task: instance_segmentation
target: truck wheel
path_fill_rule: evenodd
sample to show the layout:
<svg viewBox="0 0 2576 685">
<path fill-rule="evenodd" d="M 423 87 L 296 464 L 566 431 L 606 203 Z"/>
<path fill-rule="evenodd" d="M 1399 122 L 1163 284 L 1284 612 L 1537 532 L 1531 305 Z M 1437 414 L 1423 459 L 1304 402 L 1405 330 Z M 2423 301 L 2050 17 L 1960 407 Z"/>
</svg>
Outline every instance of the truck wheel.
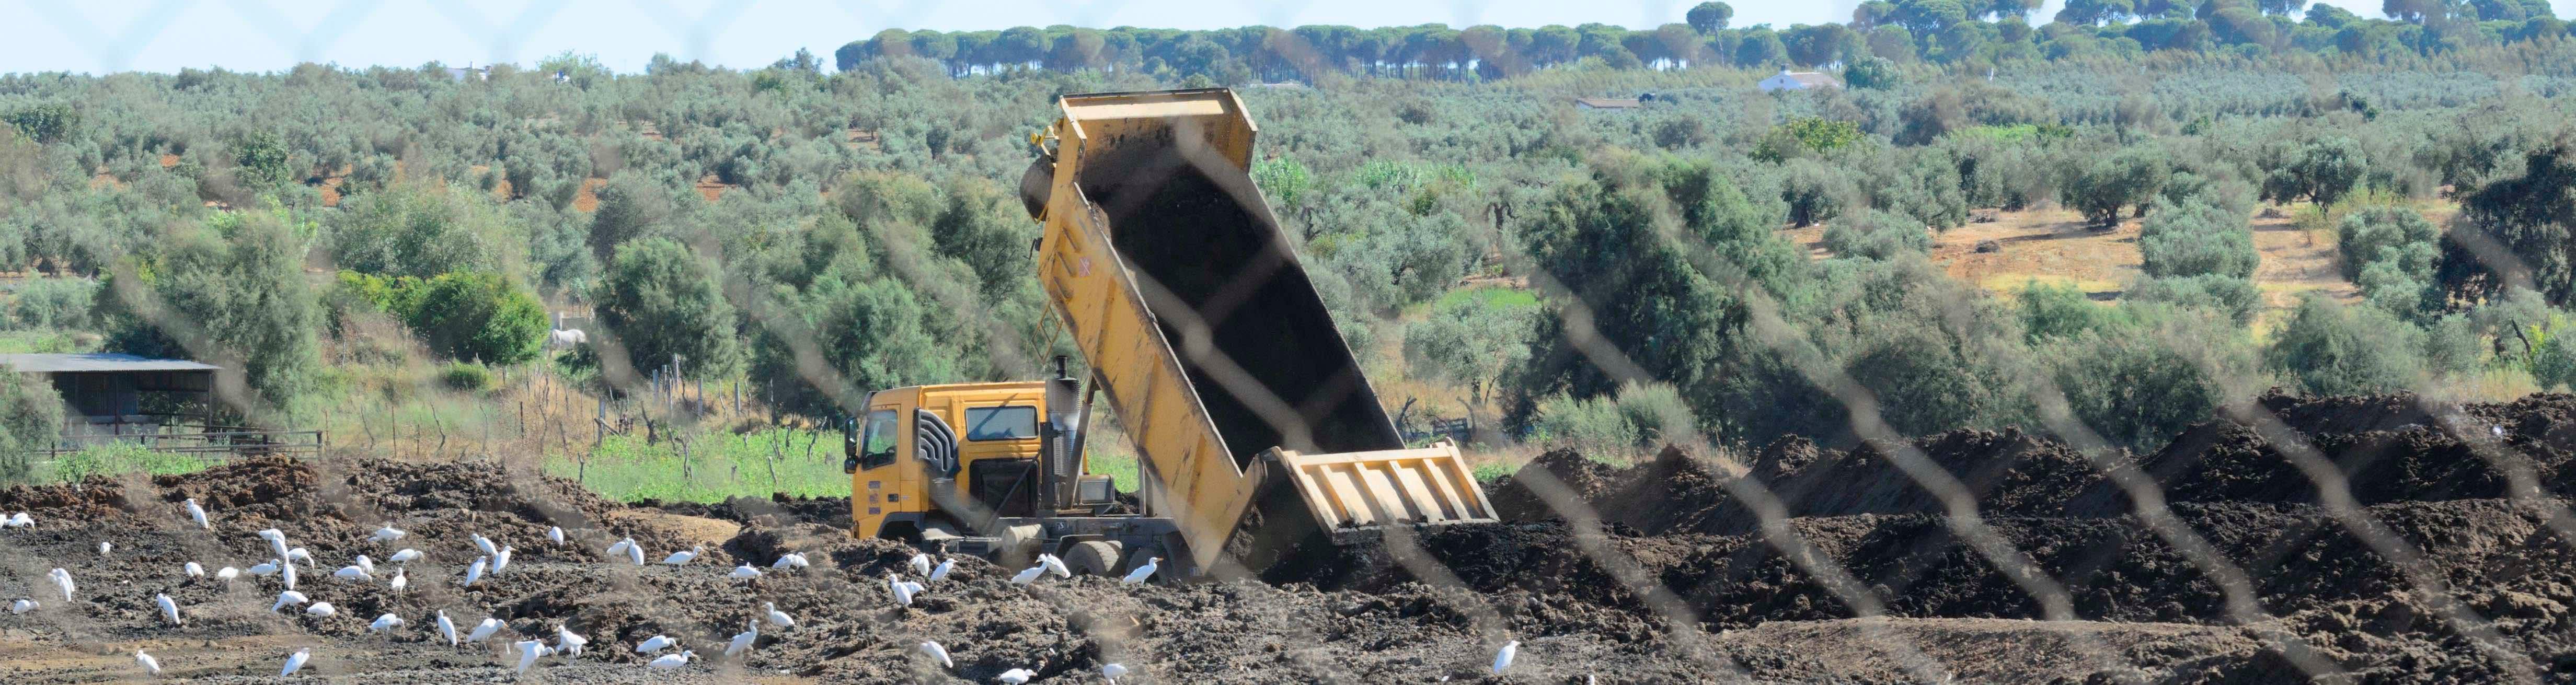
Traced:
<svg viewBox="0 0 2576 685">
<path fill-rule="evenodd" d="M 1073 545 L 1066 553 L 1064 561 L 1075 574 L 1112 576 L 1117 572 L 1121 549 L 1118 543 L 1105 541 L 1085 541 Z"/>
</svg>

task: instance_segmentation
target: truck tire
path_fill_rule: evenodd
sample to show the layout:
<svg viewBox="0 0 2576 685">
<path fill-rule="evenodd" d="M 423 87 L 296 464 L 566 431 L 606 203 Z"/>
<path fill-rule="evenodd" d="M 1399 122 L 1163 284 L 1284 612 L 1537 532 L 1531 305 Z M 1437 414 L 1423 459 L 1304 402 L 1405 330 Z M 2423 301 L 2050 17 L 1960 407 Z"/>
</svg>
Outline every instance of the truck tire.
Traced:
<svg viewBox="0 0 2576 685">
<path fill-rule="evenodd" d="M 1020 182 L 1020 192 L 1025 208 L 1032 219 L 1042 219 L 1046 203 L 1051 194 L 1054 172 L 1054 163 L 1052 159 L 1043 155 L 1034 160 L 1026 169 Z"/>
<path fill-rule="evenodd" d="M 1077 543 L 1067 550 L 1064 561 L 1073 573 L 1079 574 L 1112 577 L 1118 572 L 1121 549 L 1119 543 L 1106 541 L 1087 541 Z"/>
</svg>

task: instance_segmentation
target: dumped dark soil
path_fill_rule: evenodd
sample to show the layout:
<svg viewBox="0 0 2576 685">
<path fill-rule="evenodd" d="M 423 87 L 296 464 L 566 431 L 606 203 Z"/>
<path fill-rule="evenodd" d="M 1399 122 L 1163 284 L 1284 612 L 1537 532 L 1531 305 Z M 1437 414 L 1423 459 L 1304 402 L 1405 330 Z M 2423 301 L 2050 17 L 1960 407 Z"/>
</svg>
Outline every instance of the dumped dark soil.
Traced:
<svg viewBox="0 0 2576 685">
<path fill-rule="evenodd" d="M 1440 679 L 1546 683 L 1759 681 L 2276 682 L 2310 676 L 2287 655 L 2307 650 L 2339 682 L 2479 682 L 2576 677 L 2576 528 L 2563 518 L 2576 397 L 2534 396 L 2514 403 L 2425 408 L 2409 396 L 2307 400 L 2272 395 L 2261 401 L 2286 434 L 2215 418 L 2152 453 L 2085 455 L 2033 434 L 1962 431 L 1839 452 L 1788 438 L 1735 460 L 1674 448 L 1626 469 L 1561 451 L 1540 457 L 1490 493 L 1505 522 L 1410 529 L 1263 569 L 1264 580 L 1128 586 L 1088 577 L 1012 586 L 1008 569 L 969 559 L 910 607 L 893 606 L 883 583 L 914 551 L 897 543 L 847 538 L 845 500 L 776 498 L 631 506 L 602 500 L 569 483 L 489 465 L 251 459 L 198 474 L 0 490 L 0 512 L 31 511 L 38 526 L 0 532 L 0 595 L 61 599 L 42 573 L 63 566 L 80 582 L 75 599 L 0 618 L 0 680 L 64 682 L 130 678 L 132 647 L 150 648 L 174 674 L 200 679 L 265 680 L 293 648 L 312 647 L 322 676 L 407 682 L 506 679 L 513 657 L 429 639 L 434 609 L 468 628 L 488 614 L 508 624 L 504 634 L 551 637 L 558 624 L 591 637 L 589 653 L 548 659 L 533 673 L 555 680 L 736 682 L 764 674 L 847 682 L 991 681 L 1004 669 L 1032 668 L 1043 682 L 1093 682 L 1103 662 L 1131 667 L 1129 682 L 1422 682 Z M 252 531 L 277 526 L 322 561 L 300 587 L 341 610 L 335 618 L 266 612 L 279 578 L 184 579 L 180 563 L 246 567 L 270 556 Z M 2174 519 L 2219 557 L 2196 559 L 2141 519 L 2097 467 L 2135 467 L 2160 484 Z M 1982 528 L 2067 593 L 2065 622 L 1962 537 Z M 406 546 L 430 553 L 410 566 L 408 591 L 326 577 L 357 553 L 381 559 Z M 2338 517 L 2288 457 L 2306 449 L 2349 479 L 2359 516 Z M 1977 519 L 1964 519 L 1895 464 L 1901 455 L 1947 473 L 1976 500 Z M 678 673 L 649 673 L 631 645 L 658 633 L 683 639 L 702 658 Z M 458 585 L 476 531 L 516 551 L 509 569 L 469 588 Z M 721 657 L 722 643 L 773 602 L 798 620 L 793 628 L 763 628 L 758 646 L 740 658 Z M 603 553 L 609 542 L 632 536 L 652 558 L 698 546 L 704 555 L 684 567 L 636 566 Z M 737 563 L 763 567 L 788 550 L 806 554 L 814 568 L 745 581 L 725 577 Z M 2240 573 L 2258 617 L 2231 616 L 2221 564 Z M 2442 587 L 2425 588 L 2383 549 L 2411 548 Z M 1498 680 L 1483 670 L 1502 640 L 1520 640 L 1519 660 Z M 165 626 L 151 603 L 163 591 L 187 608 L 187 626 Z M 209 505 L 216 530 L 194 529 L 176 503 L 189 496 Z M 958 665 L 940 669 L 911 652 L 924 639 L 944 643 Z M 389 611 L 413 622 L 389 635 L 368 634 L 365 622 Z M 387 522 L 412 534 L 391 545 L 365 539 Z M 1763 491 L 1778 499 L 1771 522 L 1745 503 Z M 571 544 L 547 543 L 548 526 L 563 526 Z"/>
</svg>

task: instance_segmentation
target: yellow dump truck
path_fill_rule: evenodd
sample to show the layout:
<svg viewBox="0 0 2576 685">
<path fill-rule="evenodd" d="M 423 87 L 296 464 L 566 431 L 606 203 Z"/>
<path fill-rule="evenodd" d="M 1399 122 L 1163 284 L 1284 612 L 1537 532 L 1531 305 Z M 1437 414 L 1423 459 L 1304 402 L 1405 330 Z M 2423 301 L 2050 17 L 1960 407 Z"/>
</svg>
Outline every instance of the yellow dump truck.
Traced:
<svg viewBox="0 0 2576 685">
<path fill-rule="evenodd" d="M 847 443 L 855 536 L 896 538 L 1009 561 L 1052 552 L 1083 573 L 1115 574 L 1160 556 L 1166 575 L 1188 577 L 1221 570 L 1226 558 L 1256 570 L 1308 546 L 1364 538 L 1381 525 L 1492 521 L 1491 508 L 1452 443 L 1407 449 L 1298 261 L 1291 244 L 1248 175 L 1256 126 L 1230 89 L 1064 95 L 1059 119 L 1032 139 L 1040 154 L 1022 180 L 1022 198 L 1045 231 L 1036 246 L 1038 277 L 1057 317 L 1090 368 L 1087 381 L 1071 377 L 1062 358 L 1050 380 L 904 387 L 874 392 Z M 1108 476 L 1089 473 L 1084 446 L 1094 396 L 1104 397 L 1139 450 L 1139 490 L 1133 506 L 1117 501 Z"/>
</svg>

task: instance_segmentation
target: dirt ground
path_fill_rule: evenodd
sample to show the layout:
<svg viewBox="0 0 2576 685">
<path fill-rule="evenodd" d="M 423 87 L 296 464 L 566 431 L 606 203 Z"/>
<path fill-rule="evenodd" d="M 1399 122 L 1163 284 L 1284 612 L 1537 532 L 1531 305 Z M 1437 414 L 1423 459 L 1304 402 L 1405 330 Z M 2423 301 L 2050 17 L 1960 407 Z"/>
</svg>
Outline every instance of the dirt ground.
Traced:
<svg viewBox="0 0 2576 685">
<path fill-rule="evenodd" d="M 0 512 L 30 511 L 36 526 L 0 531 L 0 598 L 43 602 L 25 615 L 0 615 L 0 683 L 136 681 L 135 648 L 149 649 L 173 676 L 199 681 L 486 682 L 991 682 L 1012 667 L 1037 671 L 1037 682 L 1098 682 L 1101 663 L 1127 665 L 1132 683 L 1479 682 L 2278 682 L 2313 675 L 2337 682 L 2482 682 L 2576 678 L 2576 580 L 2565 500 L 2576 487 L 2576 396 L 2542 395 L 2507 404 L 2427 407 L 2407 396 L 2260 400 L 2289 434 L 2212 419 L 2151 454 L 2083 455 L 2038 435 L 1965 431 L 1839 452 L 1790 438 L 1739 457 L 1738 471 L 1678 448 L 1627 470 L 1559 452 L 1541 458 L 1491 492 L 1505 522 L 1392 531 L 1379 540 L 1305 556 L 1245 579 L 1131 587 L 1092 576 L 1012 586 L 1008 569 L 969 559 L 910 607 L 895 607 L 882 584 L 913 552 L 897 543 L 848 539 L 843 500 L 825 498 L 647 506 L 618 504 L 506 464 L 250 460 L 191 475 L 0 490 Z M 186 579 L 181 564 L 248 567 L 271 556 L 253 531 L 276 526 L 319 560 L 298 589 L 340 608 L 333 618 L 267 612 L 280 578 Z M 2173 518 L 2217 556 L 2188 554 L 2100 475 L 2104 467 L 2133 468 L 2157 484 Z M 1968 530 L 1987 530 L 2065 592 L 2059 621 L 2027 585 L 1963 541 Z M 1920 454 L 1976 497 L 1978 518 L 1966 519 L 1890 463 L 1896 454 Z M 523 635 L 551 640 L 558 624 L 592 640 L 580 657 L 549 657 L 522 677 L 499 646 Z M 403 547 L 429 554 L 406 567 L 409 589 L 328 577 L 358 553 L 382 560 Z M 2355 511 L 2336 511 L 2284 452 L 2320 452 L 2349 484 Z M 476 531 L 515 551 L 510 567 L 469 588 L 458 585 Z M 503 640 L 454 648 L 434 639 L 430 613 L 440 610 L 467 630 L 488 615 L 506 623 Z M 657 633 L 679 638 L 701 658 L 677 672 L 650 671 L 632 645 Z M 723 658 L 722 644 L 773 601 L 796 626 L 764 629 L 746 655 Z M 653 559 L 698 544 L 704 556 L 682 567 L 610 561 L 607 544 L 631 536 Z M 738 562 L 762 567 L 792 549 L 815 566 L 744 581 L 725 577 Z M 313 649 L 313 663 L 293 680 L 277 677 L 279 663 L 296 648 Z M 194 528 L 177 503 L 194 496 L 213 513 L 213 531 Z M 1485 670 L 1502 641 L 1519 641 L 1516 663 L 1498 678 Z M 923 639 L 942 642 L 957 664 L 943 669 L 913 653 Z M 2234 594 L 2213 566 L 2238 570 L 2250 614 L 2229 611 Z M 167 626 L 152 602 L 166 592 L 183 608 L 184 626 Z M 43 575 L 59 566 L 78 583 L 68 603 Z M 390 611 L 411 624 L 371 635 L 365 623 Z M 387 545 L 366 538 L 387 522 L 411 535 Z M 1781 499 L 1777 509 L 1747 498 L 1756 484 Z M 544 539 L 555 524 L 571 539 L 559 548 Z M 2423 575 L 2386 554 L 2422 557 Z"/>
</svg>

